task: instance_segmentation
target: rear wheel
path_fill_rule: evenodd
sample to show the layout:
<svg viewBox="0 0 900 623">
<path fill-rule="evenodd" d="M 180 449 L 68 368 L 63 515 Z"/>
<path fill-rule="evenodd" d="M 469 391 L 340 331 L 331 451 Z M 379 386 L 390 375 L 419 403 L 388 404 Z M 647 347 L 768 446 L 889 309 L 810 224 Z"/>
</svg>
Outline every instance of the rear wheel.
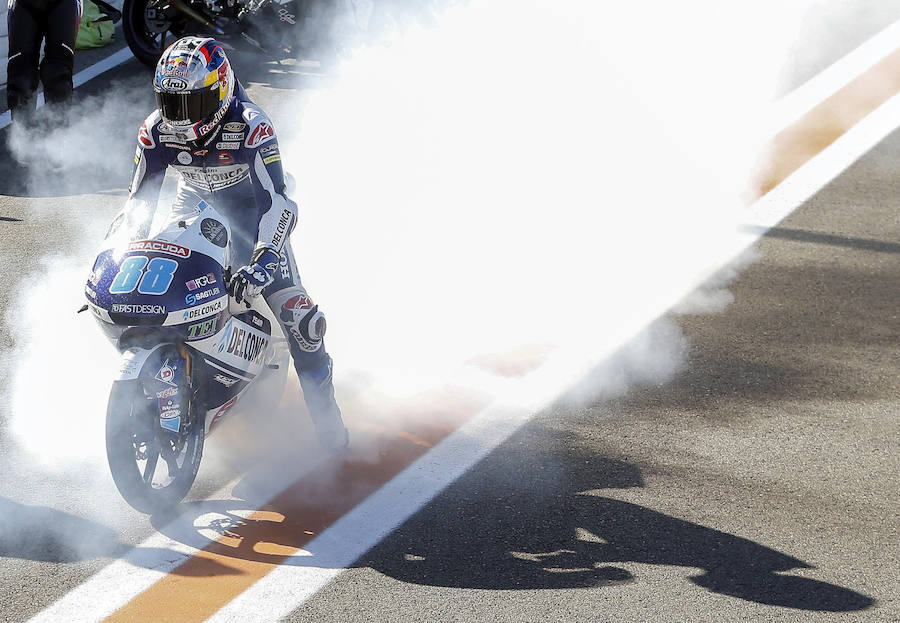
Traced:
<svg viewBox="0 0 900 623">
<path fill-rule="evenodd" d="M 177 11 L 171 3 L 164 0 L 125 0 L 123 6 L 123 30 L 127 44 L 137 59 L 148 66 L 154 67 L 167 46 L 182 36 L 186 29 L 186 18 Z"/>
<path fill-rule="evenodd" d="M 123 498 L 136 510 L 146 513 L 153 513 L 167 509 L 179 503 L 191 488 L 199 468 L 204 442 L 203 418 L 198 416 L 197 401 L 193 396 L 187 401 L 186 426 L 176 434 L 160 427 L 155 394 L 148 396 L 140 380 L 115 381 L 110 395 L 106 424 L 107 455 L 113 479 Z M 181 380 L 179 390 L 190 396 L 190 388 L 185 380 Z"/>
</svg>

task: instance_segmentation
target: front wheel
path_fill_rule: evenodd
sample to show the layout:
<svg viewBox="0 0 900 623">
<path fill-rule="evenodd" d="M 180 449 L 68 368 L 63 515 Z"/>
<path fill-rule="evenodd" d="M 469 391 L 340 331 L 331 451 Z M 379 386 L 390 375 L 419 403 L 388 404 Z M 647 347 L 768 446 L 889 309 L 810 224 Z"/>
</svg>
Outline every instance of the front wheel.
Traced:
<svg viewBox="0 0 900 623">
<path fill-rule="evenodd" d="M 122 12 L 123 18 L 123 30 L 127 44 L 137 59 L 149 67 L 154 67 L 167 46 L 179 38 L 186 31 L 186 18 L 177 11 L 171 3 L 160 0 L 124 0 Z"/>
<path fill-rule="evenodd" d="M 113 480 L 125 501 L 138 511 L 150 514 L 168 509 L 179 503 L 191 488 L 199 468 L 204 442 L 203 416 L 198 413 L 196 400 L 192 397 L 187 405 L 190 424 L 182 434 L 174 434 L 160 427 L 156 398 L 146 394 L 140 379 L 115 382 L 111 391 L 106 420 L 106 437 L 107 455 Z"/>
</svg>

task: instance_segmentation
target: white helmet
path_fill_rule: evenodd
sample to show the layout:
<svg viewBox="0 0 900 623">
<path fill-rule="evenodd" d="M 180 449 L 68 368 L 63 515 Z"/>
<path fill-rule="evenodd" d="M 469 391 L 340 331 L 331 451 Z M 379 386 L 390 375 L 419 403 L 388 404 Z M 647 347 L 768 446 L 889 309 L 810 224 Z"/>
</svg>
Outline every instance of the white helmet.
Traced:
<svg viewBox="0 0 900 623">
<path fill-rule="evenodd" d="M 185 140 L 196 140 L 209 133 L 224 116 L 232 100 L 234 89 L 234 75 L 222 45 L 212 38 L 185 37 L 175 42 L 165 51 L 157 64 L 154 81 L 154 87 L 158 108 L 163 119 L 173 132 L 183 136 Z"/>
</svg>

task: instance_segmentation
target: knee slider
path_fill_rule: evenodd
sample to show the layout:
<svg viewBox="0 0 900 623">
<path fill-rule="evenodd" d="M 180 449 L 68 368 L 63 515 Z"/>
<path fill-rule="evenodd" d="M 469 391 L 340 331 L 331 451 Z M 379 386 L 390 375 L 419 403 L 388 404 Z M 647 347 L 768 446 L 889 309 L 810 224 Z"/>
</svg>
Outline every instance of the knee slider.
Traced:
<svg viewBox="0 0 900 623">
<path fill-rule="evenodd" d="M 289 336 L 303 351 L 312 352 L 318 350 L 327 327 L 324 315 L 311 301 L 306 294 L 291 296 L 282 306 L 280 318 Z"/>
<path fill-rule="evenodd" d="M 299 322 L 302 328 L 301 331 L 305 331 L 310 340 L 319 341 L 324 337 L 327 325 L 324 315 L 315 305 Z"/>
</svg>

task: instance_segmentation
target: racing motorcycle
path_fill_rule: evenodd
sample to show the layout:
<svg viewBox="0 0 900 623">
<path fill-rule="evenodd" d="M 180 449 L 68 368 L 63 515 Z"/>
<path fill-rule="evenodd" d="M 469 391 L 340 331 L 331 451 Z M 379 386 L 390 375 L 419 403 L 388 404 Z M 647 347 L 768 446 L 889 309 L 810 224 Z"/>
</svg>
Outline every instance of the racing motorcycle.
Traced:
<svg viewBox="0 0 900 623">
<path fill-rule="evenodd" d="M 227 45 L 257 50 L 278 60 L 296 55 L 300 50 L 308 48 L 319 41 L 300 41 L 306 10 L 302 9 L 312 0 L 124 0 L 122 11 L 123 31 L 129 47 L 137 59 L 153 68 L 167 46 L 182 36 L 195 35 L 210 36 Z M 304 34 L 306 38 L 326 36 L 320 29 L 306 28 Z"/>
<path fill-rule="evenodd" d="M 286 358 L 281 334 L 274 335 L 261 298 L 240 305 L 227 295 L 227 284 L 230 277 L 231 231 L 227 221 L 212 207 L 201 201 L 191 213 L 170 213 L 152 218 L 147 209 L 128 202 L 112 223 L 85 287 L 88 308 L 121 354 L 121 364 L 110 393 L 106 417 L 106 450 L 112 477 L 123 498 L 137 510 L 150 514 L 178 504 L 191 488 L 199 468 L 205 440 L 252 384 L 272 369 L 283 368 Z"/>
</svg>

